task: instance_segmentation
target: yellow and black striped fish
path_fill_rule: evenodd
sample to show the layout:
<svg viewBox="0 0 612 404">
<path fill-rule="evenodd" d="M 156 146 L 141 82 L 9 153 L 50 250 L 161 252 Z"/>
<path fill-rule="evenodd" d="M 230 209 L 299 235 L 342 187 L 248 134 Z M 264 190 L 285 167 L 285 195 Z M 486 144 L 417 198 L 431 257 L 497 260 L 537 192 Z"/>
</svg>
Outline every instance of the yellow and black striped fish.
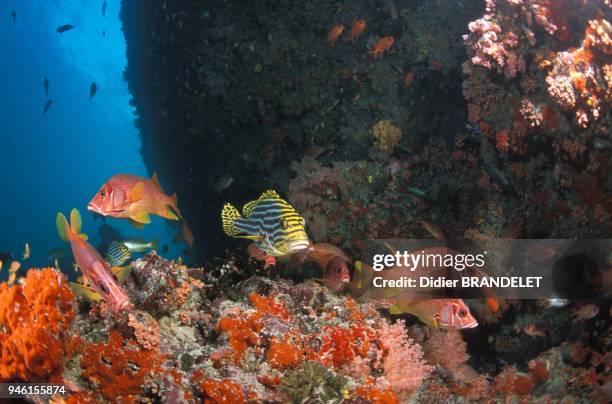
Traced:
<svg viewBox="0 0 612 404">
<path fill-rule="evenodd" d="M 113 267 L 122 265 L 126 262 L 131 258 L 131 254 L 128 247 L 124 243 L 116 241 L 112 241 L 109 245 L 107 253 L 105 258 L 108 263 Z"/>
<path fill-rule="evenodd" d="M 273 190 L 267 190 L 258 199 L 248 203 L 243 207 L 242 214 L 230 203 L 226 203 L 222 210 L 222 219 L 224 232 L 228 235 L 234 237 L 252 239 L 258 247 L 269 255 L 279 257 L 294 253 L 309 247 L 311 243 L 305 231 L 305 220 L 297 212 L 294 207 L 284 200 Z"/>
</svg>

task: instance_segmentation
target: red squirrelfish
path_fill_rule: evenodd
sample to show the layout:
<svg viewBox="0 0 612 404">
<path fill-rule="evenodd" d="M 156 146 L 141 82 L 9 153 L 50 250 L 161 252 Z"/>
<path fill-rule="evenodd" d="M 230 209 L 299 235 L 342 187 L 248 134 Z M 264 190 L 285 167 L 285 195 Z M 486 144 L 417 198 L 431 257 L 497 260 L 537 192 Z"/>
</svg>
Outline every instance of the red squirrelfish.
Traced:
<svg viewBox="0 0 612 404">
<path fill-rule="evenodd" d="M 344 290 L 350 284 L 350 276 L 347 263 L 343 258 L 336 256 L 329 261 L 325 269 L 322 281 L 321 282 L 331 290 L 337 292 Z"/>
<path fill-rule="evenodd" d="M 70 226 L 65 216 L 61 213 L 58 213 L 56 219 L 56 228 L 61 239 L 66 242 L 70 242 L 74 258 L 78 266 L 91 285 L 92 289 L 110 304 L 113 309 L 117 311 L 124 310 L 132 310 L 133 306 L 129 300 L 129 298 L 112 274 L 110 266 L 93 247 L 86 240 L 87 236 L 81 233 L 81 216 L 77 209 L 72 209 L 70 216 Z"/>
<path fill-rule="evenodd" d="M 411 293 L 402 293 L 389 299 L 388 304 L 390 304 L 389 310 L 390 314 L 401 314 L 406 313 L 411 314 L 419 318 L 419 320 L 433 328 L 448 327 L 460 329 L 477 327 L 478 323 L 471 313 L 468 307 L 462 299 L 415 299 Z"/>
<path fill-rule="evenodd" d="M 164 193 L 157 179 L 157 175 L 153 174 L 151 180 L 129 174 L 119 174 L 110 178 L 100 189 L 88 205 L 87 209 L 101 215 L 117 218 L 124 218 L 130 220 L 136 227 L 140 227 L 151 222 L 150 215 L 154 214 L 170 220 L 183 220 L 183 238 L 188 245 L 193 245 L 193 236 L 189 228 L 186 224 L 178 208 L 176 193 L 171 196 Z"/>
<path fill-rule="evenodd" d="M 331 290 L 335 292 L 344 290 L 350 284 L 350 275 L 347 264 L 351 264 L 351 259 L 340 249 L 332 244 L 324 243 L 318 243 L 313 245 L 307 259 L 316 262 L 323 270 L 323 278 L 317 280 L 325 285 Z"/>
</svg>

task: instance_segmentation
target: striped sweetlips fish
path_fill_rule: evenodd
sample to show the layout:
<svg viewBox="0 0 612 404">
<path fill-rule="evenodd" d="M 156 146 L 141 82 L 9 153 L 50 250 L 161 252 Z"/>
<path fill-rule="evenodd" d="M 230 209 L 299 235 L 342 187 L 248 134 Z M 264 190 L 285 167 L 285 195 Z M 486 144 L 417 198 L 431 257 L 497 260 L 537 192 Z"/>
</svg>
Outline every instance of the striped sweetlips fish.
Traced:
<svg viewBox="0 0 612 404">
<path fill-rule="evenodd" d="M 307 235 L 305 228 L 305 220 L 298 213 L 294 207 L 284 200 L 273 190 L 267 190 L 259 198 L 244 205 L 241 214 L 231 203 L 226 203 L 222 210 L 222 219 L 224 232 L 229 236 L 253 240 L 256 246 L 270 256 L 277 257 L 287 256 L 311 248 L 312 244 Z"/>
</svg>

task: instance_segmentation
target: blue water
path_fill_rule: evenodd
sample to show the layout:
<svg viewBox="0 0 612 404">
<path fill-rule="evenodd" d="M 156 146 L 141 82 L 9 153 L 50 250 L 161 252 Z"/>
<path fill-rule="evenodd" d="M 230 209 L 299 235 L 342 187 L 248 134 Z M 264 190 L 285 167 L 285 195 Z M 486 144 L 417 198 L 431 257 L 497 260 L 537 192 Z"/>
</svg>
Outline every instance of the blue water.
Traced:
<svg viewBox="0 0 612 404">
<path fill-rule="evenodd" d="M 0 252 L 11 251 L 16 258 L 20 258 L 26 241 L 30 244 L 32 253 L 30 262 L 24 263 L 24 267 L 50 265 L 46 258 L 50 249 L 63 246 L 55 232 L 55 216 L 58 211 L 69 212 L 74 206 L 81 211 L 84 221 L 83 228 L 95 245 L 99 241 L 98 230 L 103 223 L 99 218 L 95 221 L 86 208 L 88 202 L 107 179 L 118 172 L 148 176 L 139 151 L 141 144 L 138 132 L 134 125 L 135 111 L 129 104 L 130 96 L 123 74 L 126 63 L 126 48 L 119 18 L 120 0 L 107 0 L 106 18 L 102 14 L 102 1 L 80 0 L 45 1 L 41 0 L 21 1 L 15 0 L 0 2 L 0 202 Z M 177 256 L 184 246 L 169 243 L 174 233 L 161 218 L 155 217 L 153 223 L 142 230 L 133 229 L 126 221 L 107 219 L 106 223 L 120 230 L 124 236 L 158 237 L 161 244 L 167 243 L 171 249 L 167 256 Z M 54 103 L 46 115 L 41 114 L 46 101 L 43 84 L 44 76 L 49 79 L 49 97 Z M 74 24 L 76 28 L 61 35 L 55 31 L 62 24 Z M 98 91 L 93 101 L 88 97 L 91 81 L 97 82 Z M 166 191 L 173 191 L 164 181 L 163 173 L 158 173 Z M 12 23 L 11 10 L 16 10 L 16 22 Z M 0 274 L 6 276 L 6 268 Z"/>
</svg>

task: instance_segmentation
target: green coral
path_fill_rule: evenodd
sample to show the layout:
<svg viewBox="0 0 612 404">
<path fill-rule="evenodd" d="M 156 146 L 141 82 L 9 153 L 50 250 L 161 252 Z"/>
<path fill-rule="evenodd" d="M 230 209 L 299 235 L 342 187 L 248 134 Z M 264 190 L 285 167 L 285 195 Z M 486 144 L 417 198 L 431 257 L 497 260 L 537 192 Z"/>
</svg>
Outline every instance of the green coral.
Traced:
<svg viewBox="0 0 612 404">
<path fill-rule="evenodd" d="M 342 400 L 342 392 L 347 381 L 344 377 L 332 373 L 324 366 L 316 362 L 307 362 L 299 369 L 287 373 L 282 379 L 280 390 L 289 395 L 293 403 L 301 403 L 308 399 L 311 402 L 337 402 Z"/>
</svg>

